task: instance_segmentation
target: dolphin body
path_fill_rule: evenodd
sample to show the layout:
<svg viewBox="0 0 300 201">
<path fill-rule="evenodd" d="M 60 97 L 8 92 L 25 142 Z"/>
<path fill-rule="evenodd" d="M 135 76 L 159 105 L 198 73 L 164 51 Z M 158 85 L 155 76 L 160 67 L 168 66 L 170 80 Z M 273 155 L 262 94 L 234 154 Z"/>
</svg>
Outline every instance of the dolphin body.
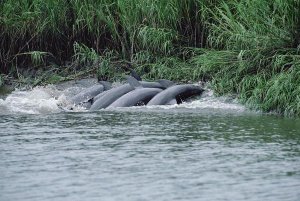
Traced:
<svg viewBox="0 0 300 201">
<path fill-rule="evenodd" d="M 76 95 L 71 98 L 70 101 L 72 104 L 77 105 L 86 102 L 90 101 L 93 98 L 104 91 L 110 89 L 111 87 L 110 83 L 103 81 L 102 81 L 97 84 L 93 86 L 88 88 Z"/>
<path fill-rule="evenodd" d="M 111 104 L 110 103 L 109 108 L 114 107 L 127 107 L 141 105 L 145 105 L 157 94 L 163 91 L 163 89 L 168 88 L 168 87 L 173 85 L 174 83 L 168 80 L 160 80 L 157 82 L 143 82 L 145 81 L 140 82 L 136 79 L 134 79 L 130 77 L 128 77 L 127 81 L 135 90 L 131 91 L 124 95 L 119 98 Z"/>
<path fill-rule="evenodd" d="M 163 90 L 159 88 L 144 88 L 140 87 L 142 88 L 138 88 L 122 96 L 115 101 L 111 104 L 110 103 L 109 108 L 114 107 L 127 107 L 139 105 L 145 105 L 157 94 Z"/>
<path fill-rule="evenodd" d="M 166 86 L 158 82 L 153 82 L 143 81 L 139 81 L 139 83 L 140 83 L 142 87 L 147 88 L 156 88 L 165 89 L 166 87 Z M 129 81 L 130 82 L 133 80 Z"/>
<path fill-rule="evenodd" d="M 200 95 L 204 90 L 201 87 L 189 84 L 184 84 L 186 85 L 175 85 L 170 87 L 154 96 L 147 104 L 147 106 L 156 105 L 164 105 L 172 103 L 174 103 L 174 99 L 176 99 L 177 103 L 181 103 L 184 100 L 188 98 L 196 95 Z"/>
<path fill-rule="evenodd" d="M 96 96 L 94 97 L 92 102 L 94 103 L 95 102 L 100 98 L 106 94 L 109 90 L 108 91 L 104 91 Z"/>
<path fill-rule="evenodd" d="M 172 83 L 174 82 L 167 80 L 160 80 L 157 82 L 152 82 L 144 81 L 140 81 L 140 82 L 142 86 L 142 87 L 147 88 L 157 88 L 164 89 L 174 84 Z M 100 98 L 105 95 L 108 91 L 104 91 L 93 98 L 93 102 L 95 102 Z M 127 79 L 133 80 L 133 78 L 129 78 Z"/>
<path fill-rule="evenodd" d="M 94 98 L 94 102 L 89 110 L 93 111 L 108 107 L 109 106 L 118 99 L 122 96 L 135 89 L 136 87 L 153 88 L 162 89 L 159 91 L 161 91 L 171 85 L 173 85 L 173 82 L 166 80 L 160 80 L 157 82 L 149 82 L 143 81 L 139 82 L 134 78 L 130 76 L 127 76 L 127 82 L 130 84 L 125 84 L 121 86 L 114 88 L 104 92 L 103 94 L 100 94 Z M 158 90 L 153 90 L 156 91 Z"/>
<path fill-rule="evenodd" d="M 127 84 L 124 84 L 124 85 L 114 88 L 113 88 L 109 90 L 102 96 L 95 101 L 94 102 L 91 107 L 90 110 L 93 111 L 98 110 L 104 108 L 105 108 L 108 106 L 120 97 L 129 92 L 133 90 L 134 89 L 131 85 Z"/>
</svg>

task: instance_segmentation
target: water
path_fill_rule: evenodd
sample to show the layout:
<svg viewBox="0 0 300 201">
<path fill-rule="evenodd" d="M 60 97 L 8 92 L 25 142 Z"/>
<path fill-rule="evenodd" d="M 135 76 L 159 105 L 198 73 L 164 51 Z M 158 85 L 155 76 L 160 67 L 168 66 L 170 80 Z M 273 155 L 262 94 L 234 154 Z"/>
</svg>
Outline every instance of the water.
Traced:
<svg viewBox="0 0 300 201">
<path fill-rule="evenodd" d="M 210 91 L 197 101 L 178 106 L 144 107 L 104 110 L 97 112 L 87 112 L 82 108 L 76 108 L 71 112 L 62 112 L 57 105 L 64 103 L 68 93 L 77 90 L 69 88 L 62 90 L 52 87 L 45 87 L 23 92 L 17 91 L 0 100 L 0 201 L 27 200 L 128 200 L 232 200 L 296 201 L 300 200 L 300 120 L 283 118 L 249 111 L 242 106 L 227 98 L 214 98 Z"/>
</svg>

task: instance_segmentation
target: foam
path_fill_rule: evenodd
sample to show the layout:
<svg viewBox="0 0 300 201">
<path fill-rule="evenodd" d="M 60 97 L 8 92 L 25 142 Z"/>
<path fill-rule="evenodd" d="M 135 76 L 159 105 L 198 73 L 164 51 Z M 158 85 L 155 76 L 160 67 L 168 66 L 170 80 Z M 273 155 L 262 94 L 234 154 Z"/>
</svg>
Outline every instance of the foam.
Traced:
<svg viewBox="0 0 300 201">
<path fill-rule="evenodd" d="M 181 108 L 192 109 L 217 109 L 228 110 L 245 111 L 246 109 L 244 105 L 239 104 L 237 100 L 227 97 L 216 97 L 213 92 L 212 90 L 207 90 L 205 93 L 196 100 L 185 102 L 179 105 L 178 104 L 172 105 L 166 105 L 150 106 L 146 106 L 146 108 L 151 108 L 172 109 Z"/>
</svg>

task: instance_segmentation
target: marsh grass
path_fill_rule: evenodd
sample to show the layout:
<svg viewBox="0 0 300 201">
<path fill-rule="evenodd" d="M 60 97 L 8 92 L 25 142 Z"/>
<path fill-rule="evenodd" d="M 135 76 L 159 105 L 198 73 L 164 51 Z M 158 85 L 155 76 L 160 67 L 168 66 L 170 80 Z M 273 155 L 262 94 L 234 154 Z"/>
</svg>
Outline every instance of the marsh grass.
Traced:
<svg viewBox="0 0 300 201">
<path fill-rule="evenodd" d="M 284 1 L 278 0 L 274 1 L 248 0 L 237 1 L 221 2 L 217 8 L 210 10 L 211 21 L 208 24 L 210 31 L 208 38 L 209 43 L 215 50 L 206 50 L 194 57 L 192 60 L 201 70 L 201 72 L 210 76 L 216 92 L 220 94 L 237 93 L 241 101 L 249 106 L 263 111 L 280 113 L 288 116 L 299 115 L 299 88 L 300 84 L 299 80 L 300 58 L 299 50 L 300 6 L 300 2 L 291 0 Z"/>
<path fill-rule="evenodd" d="M 1 88 L 4 84 L 4 79 L 0 73 L 0 86 Z"/>
<path fill-rule="evenodd" d="M 104 0 L 93 1 L 89 0 L 24 0 L 20 1 L 10 0 L 2 0 L 0 4 L 0 69 L 2 74 L 11 74 L 24 80 L 26 76 L 21 73 L 22 69 L 36 70 L 43 69 L 43 76 L 34 79 L 36 84 L 54 82 L 79 76 L 93 74 L 100 79 L 107 79 L 120 78 L 126 71 L 124 67 L 129 64 L 139 72 L 146 79 L 153 79 L 162 78 L 185 82 L 190 81 L 210 81 L 216 93 L 221 95 L 228 94 L 237 94 L 240 101 L 253 108 L 265 111 L 273 111 L 287 116 L 300 115 L 300 82 L 299 78 L 300 60 L 300 2 L 293 0 L 233 0 L 229 1 L 215 0 Z M 65 64 L 68 60 L 72 64 Z"/>
<path fill-rule="evenodd" d="M 146 50 L 152 53 L 167 55 L 173 52 L 175 46 L 188 45 L 204 45 L 204 35 L 203 24 L 200 19 L 201 13 L 200 9 L 204 8 L 203 4 L 209 0 L 188 1 L 174 0 L 101 0 L 97 1 L 85 0 L 70 0 L 66 1 L 60 0 L 24 0 L 20 1 L 8 0 L 3 0 L 0 3 L 1 71 L 5 72 L 9 72 L 11 64 L 27 66 L 32 61 L 24 59 L 16 59 L 15 55 L 19 55 L 28 52 L 38 51 L 51 53 L 61 63 L 66 60 L 70 60 L 74 53 L 73 47 L 75 43 L 83 44 L 100 54 L 108 48 L 118 51 L 123 59 L 129 59 L 135 53 Z"/>
</svg>

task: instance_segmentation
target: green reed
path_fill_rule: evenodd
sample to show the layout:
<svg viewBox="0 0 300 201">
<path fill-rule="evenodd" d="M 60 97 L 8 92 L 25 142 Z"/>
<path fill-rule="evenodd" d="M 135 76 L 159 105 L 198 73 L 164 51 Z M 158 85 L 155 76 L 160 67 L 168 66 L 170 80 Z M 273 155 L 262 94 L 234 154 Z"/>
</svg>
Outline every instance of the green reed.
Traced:
<svg viewBox="0 0 300 201">
<path fill-rule="evenodd" d="M 0 74 L 12 74 L 19 77 L 21 69 L 37 70 L 42 69 L 48 70 L 47 66 L 55 66 L 51 80 L 63 80 L 62 76 L 80 71 L 89 74 L 95 74 L 100 78 L 109 79 L 113 77 L 117 77 L 124 72 L 123 66 L 129 63 L 145 78 L 152 79 L 163 78 L 181 81 L 210 81 L 217 94 L 237 94 L 239 100 L 250 107 L 265 111 L 273 111 L 287 116 L 300 115 L 299 77 L 300 61 L 300 2 L 293 0 L 232 0 L 228 1 L 222 0 L 100 0 L 2 0 L 0 4 Z M 72 65 L 65 65 L 66 61 L 70 61 Z"/>
</svg>

